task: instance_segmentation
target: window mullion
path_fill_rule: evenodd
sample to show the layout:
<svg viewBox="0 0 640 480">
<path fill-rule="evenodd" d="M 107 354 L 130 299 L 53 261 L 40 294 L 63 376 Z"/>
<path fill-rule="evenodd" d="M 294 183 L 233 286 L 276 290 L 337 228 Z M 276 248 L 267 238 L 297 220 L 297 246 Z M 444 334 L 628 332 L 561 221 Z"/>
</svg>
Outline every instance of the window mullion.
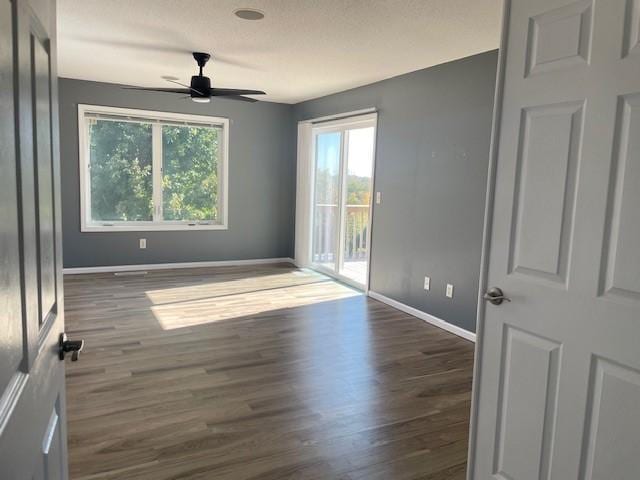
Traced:
<svg viewBox="0 0 640 480">
<path fill-rule="evenodd" d="M 90 136 L 92 121 L 83 117 L 82 121 L 84 127 L 82 139 L 83 142 L 80 153 L 80 158 L 85 160 L 82 162 L 81 181 L 84 189 L 81 193 L 85 202 L 86 207 L 84 211 L 82 211 L 83 218 L 82 219 L 83 224 L 90 224 L 93 220 L 92 216 L 91 195 L 91 163 Z"/>
<path fill-rule="evenodd" d="M 163 165 L 162 158 L 163 157 L 162 150 L 162 125 L 158 123 L 154 123 L 152 127 L 152 156 L 153 164 L 152 168 L 153 182 L 153 205 L 154 203 L 153 218 L 154 222 L 159 222 L 163 221 L 163 216 L 162 207 L 163 203 L 162 180 L 163 175 L 162 170 Z"/>
</svg>

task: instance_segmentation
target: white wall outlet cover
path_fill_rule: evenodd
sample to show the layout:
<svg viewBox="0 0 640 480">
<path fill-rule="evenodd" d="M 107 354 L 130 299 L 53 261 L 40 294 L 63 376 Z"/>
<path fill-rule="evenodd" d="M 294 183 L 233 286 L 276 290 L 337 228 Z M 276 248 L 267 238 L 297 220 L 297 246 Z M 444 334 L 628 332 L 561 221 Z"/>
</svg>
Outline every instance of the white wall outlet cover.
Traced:
<svg viewBox="0 0 640 480">
<path fill-rule="evenodd" d="M 376 204 L 381 204 L 381 192 L 376 192 Z"/>
<path fill-rule="evenodd" d="M 449 298 L 453 298 L 454 288 L 455 287 L 451 284 L 447 284 L 446 289 L 446 296 Z"/>
<path fill-rule="evenodd" d="M 146 240 L 145 238 L 141 238 L 140 240 L 139 238 L 139 248 L 142 249 L 146 249 Z"/>
<path fill-rule="evenodd" d="M 430 277 L 426 276 L 425 275 L 424 282 L 424 290 L 429 291 L 430 289 Z"/>
</svg>

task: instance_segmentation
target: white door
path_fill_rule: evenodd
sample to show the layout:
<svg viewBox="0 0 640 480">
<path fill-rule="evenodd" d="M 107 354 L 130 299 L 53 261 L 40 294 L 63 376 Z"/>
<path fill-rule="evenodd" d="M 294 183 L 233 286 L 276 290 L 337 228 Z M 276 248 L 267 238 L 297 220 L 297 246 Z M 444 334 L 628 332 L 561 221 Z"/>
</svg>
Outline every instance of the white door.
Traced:
<svg viewBox="0 0 640 480">
<path fill-rule="evenodd" d="M 68 477 L 65 415 L 64 364 L 59 357 L 59 344 L 64 324 L 63 317 L 60 218 L 60 185 L 56 64 L 55 1 L 0 0 L 0 157 L 2 168 L 0 179 L 0 480 L 63 480 Z"/>
<path fill-rule="evenodd" d="M 640 478 L 640 0 L 513 0 L 506 3 L 499 93 L 493 147 L 493 202 L 489 201 L 488 245 L 485 253 L 484 288 L 499 287 L 511 301 L 496 305 L 485 300 L 480 308 L 469 474 L 470 479 L 531 480 L 634 480 Z"/>
<path fill-rule="evenodd" d="M 361 288 L 367 288 L 368 274 L 371 210 L 371 197 L 373 181 L 376 114 L 370 114 L 347 119 L 322 123 L 313 127 L 313 199 L 311 247 L 311 263 L 315 268 Z"/>
</svg>

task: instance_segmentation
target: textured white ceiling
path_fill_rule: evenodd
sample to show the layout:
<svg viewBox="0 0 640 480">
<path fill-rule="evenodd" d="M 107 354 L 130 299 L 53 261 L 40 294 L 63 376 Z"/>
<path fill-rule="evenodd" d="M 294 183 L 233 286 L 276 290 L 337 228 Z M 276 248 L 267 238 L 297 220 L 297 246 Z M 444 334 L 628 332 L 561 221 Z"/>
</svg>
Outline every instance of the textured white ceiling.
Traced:
<svg viewBox="0 0 640 480">
<path fill-rule="evenodd" d="M 217 87 L 262 89 L 268 93 L 266 100 L 294 103 L 359 86 L 499 47 L 501 0 L 120 0 L 59 0 L 58 36 L 59 40 L 59 76 L 65 77 L 144 86 L 171 86 L 161 76 L 174 76 L 186 83 L 197 70 L 189 51 L 212 52 L 213 60 L 204 71 Z M 238 19 L 232 12 L 239 7 L 257 8 L 265 13 L 265 19 L 253 22 Z"/>
</svg>

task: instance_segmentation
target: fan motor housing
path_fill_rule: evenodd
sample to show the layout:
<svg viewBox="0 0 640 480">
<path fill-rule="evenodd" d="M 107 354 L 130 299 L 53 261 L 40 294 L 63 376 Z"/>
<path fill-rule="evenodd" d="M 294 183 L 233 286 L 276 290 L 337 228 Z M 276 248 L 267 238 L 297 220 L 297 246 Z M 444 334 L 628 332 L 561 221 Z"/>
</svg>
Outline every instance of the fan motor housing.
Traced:
<svg viewBox="0 0 640 480">
<path fill-rule="evenodd" d="M 191 81 L 190 85 L 193 90 L 191 92 L 191 97 L 209 98 L 210 94 L 211 82 L 209 77 L 195 75 L 191 77 Z"/>
</svg>

